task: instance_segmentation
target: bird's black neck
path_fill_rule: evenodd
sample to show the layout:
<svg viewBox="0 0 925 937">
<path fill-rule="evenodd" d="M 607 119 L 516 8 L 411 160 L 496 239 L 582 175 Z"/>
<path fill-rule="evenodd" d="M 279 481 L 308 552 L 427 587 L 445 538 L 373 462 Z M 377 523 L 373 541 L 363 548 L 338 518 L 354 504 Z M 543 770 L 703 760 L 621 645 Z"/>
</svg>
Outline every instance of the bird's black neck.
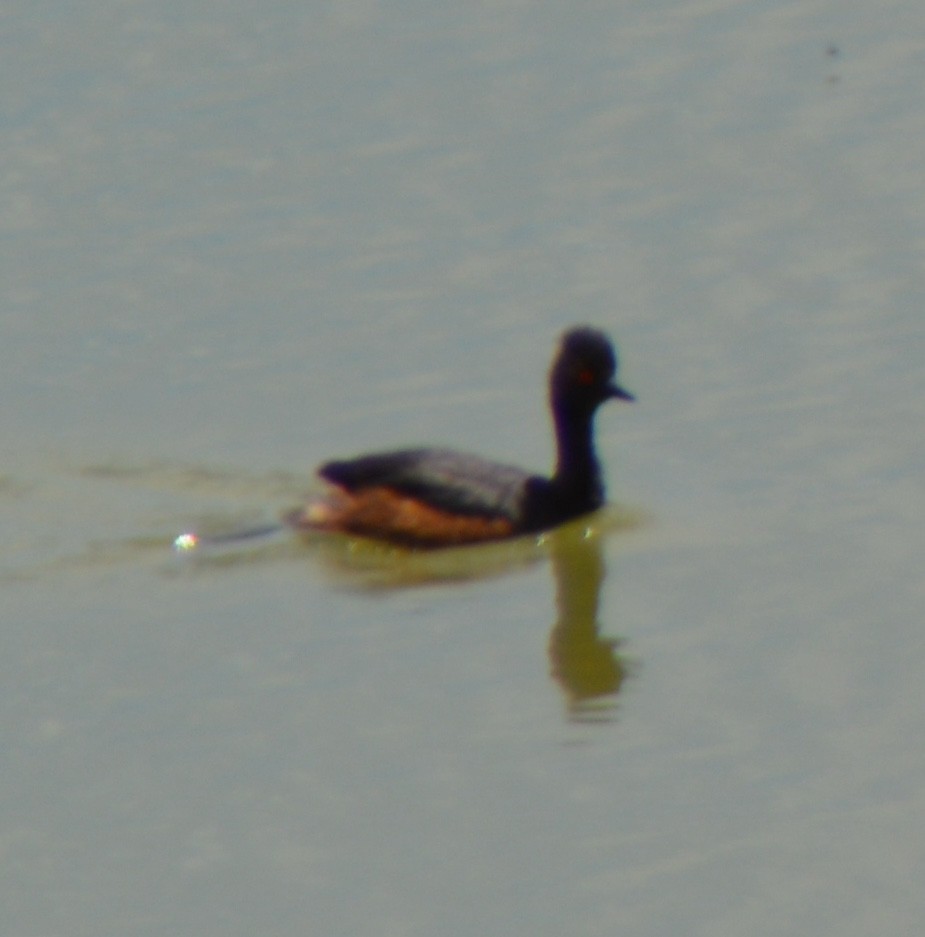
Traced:
<svg viewBox="0 0 925 937">
<path fill-rule="evenodd" d="M 578 503 L 590 510 L 599 506 L 605 501 L 600 467 L 594 450 L 593 431 L 593 410 L 570 408 L 560 402 L 553 407 L 557 450 L 556 468 L 552 481 Z"/>
</svg>

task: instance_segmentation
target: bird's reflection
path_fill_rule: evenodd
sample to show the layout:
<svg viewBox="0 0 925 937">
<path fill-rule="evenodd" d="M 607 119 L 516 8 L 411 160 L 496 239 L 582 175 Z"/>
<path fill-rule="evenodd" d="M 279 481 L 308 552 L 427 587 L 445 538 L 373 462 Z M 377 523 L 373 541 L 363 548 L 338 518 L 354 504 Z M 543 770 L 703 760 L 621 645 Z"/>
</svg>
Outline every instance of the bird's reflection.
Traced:
<svg viewBox="0 0 925 937">
<path fill-rule="evenodd" d="M 612 717 L 618 693 L 626 675 L 626 667 L 619 652 L 620 639 L 601 636 L 599 617 L 600 593 L 605 574 L 600 533 L 590 528 L 577 528 L 573 525 L 558 532 L 551 542 L 552 563 L 556 587 L 557 617 L 550 634 L 549 649 L 552 676 L 559 684 L 565 696 L 569 717 L 577 721 L 593 721 L 606 720 Z"/>
<path fill-rule="evenodd" d="M 551 674 L 564 694 L 569 719 L 584 722 L 608 721 L 614 717 L 617 696 L 627 674 L 627 666 L 620 653 L 620 638 L 603 636 L 599 618 L 600 594 L 606 571 L 602 546 L 608 534 L 638 525 L 639 519 L 613 508 L 600 512 L 590 523 L 586 518 L 564 526 L 536 540 L 528 538 L 484 546 L 440 551 L 411 552 L 366 542 L 341 543 L 339 549 L 327 540 L 323 555 L 328 567 L 361 588 L 396 588 L 495 577 L 548 559 L 552 565 L 557 613 L 548 641 Z"/>
</svg>

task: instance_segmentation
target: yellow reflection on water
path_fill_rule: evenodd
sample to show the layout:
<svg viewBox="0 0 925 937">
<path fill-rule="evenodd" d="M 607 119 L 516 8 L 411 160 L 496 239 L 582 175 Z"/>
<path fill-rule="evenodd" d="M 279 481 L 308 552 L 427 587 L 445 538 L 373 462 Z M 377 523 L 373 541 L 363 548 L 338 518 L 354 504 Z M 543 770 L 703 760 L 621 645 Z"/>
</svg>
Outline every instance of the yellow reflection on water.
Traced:
<svg viewBox="0 0 925 937">
<path fill-rule="evenodd" d="M 479 579 L 503 575 L 524 567 L 549 560 L 553 572 L 556 612 L 548 642 L 551 674 L 562 690 L 570 720 L 586 722 L 608 721 L 614 717 L 617 696 L 627 675 L 627 666 L 620 653 L 620 638 L 603 636 L 599 614 L 601 589 L 606 573 L 602 544 L 612 534 L 641 526 L 644 517 L 617 507 L 609 507 L 589 518 L 584 518 L 543 535 L 483 545 L 438 550 L 416 551 L 343 536 L 308 535 L 326 569 L 342 584 L 363 590 L 406 588 L 428 584 Z"/>
<path fill-rule="evenodd" d="M 605 721 L 612 718 L 618 694 L 628 670 L 619 652 L 620 638 L 602 636 L 599 614 L 601 588 L 606 572 L 602 551 L 602 533 L 591 527 L 582 528 L 571 525 L 551 537 L 552 565 L 556 586 L 557 616 L 552 628 L 548 644 L 552 675 L 562 689 L 570 717 L 577 721 Z"/>
</svg>

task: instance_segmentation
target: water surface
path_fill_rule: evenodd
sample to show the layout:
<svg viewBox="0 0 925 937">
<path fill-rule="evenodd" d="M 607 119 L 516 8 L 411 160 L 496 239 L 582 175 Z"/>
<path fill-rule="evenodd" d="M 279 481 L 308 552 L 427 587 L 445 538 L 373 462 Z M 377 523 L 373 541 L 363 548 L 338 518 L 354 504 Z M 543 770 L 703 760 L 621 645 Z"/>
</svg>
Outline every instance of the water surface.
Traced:
<svg viewBox="0 0 925 937">
<path fill-rule="evenodd" d="M 913 933 L 922 926 L 923 738 L 923 382 L 921 7 L 901 2 L 584 4 L 303 4 L 91 3 L 74 6 L 7 5 L 1 72 L 3 260 L 0 371 L 3 645 L 2 932 L 16 935 L 233 934 L 783 934 Z M 326 458 L 419 441 L 457 445 L 539 470 L 550 461 L 544 376 L 559 331 L 581 320 L 611 331 L 637 405 L 603 410 L 598 434 L 615 508 L 605 517 L 550 538 L 435 560 L 277 536 L 185 561 L 169 549 L 179 531 L 266 523 L 309 491 L 311 467 Z"/>
</svg>

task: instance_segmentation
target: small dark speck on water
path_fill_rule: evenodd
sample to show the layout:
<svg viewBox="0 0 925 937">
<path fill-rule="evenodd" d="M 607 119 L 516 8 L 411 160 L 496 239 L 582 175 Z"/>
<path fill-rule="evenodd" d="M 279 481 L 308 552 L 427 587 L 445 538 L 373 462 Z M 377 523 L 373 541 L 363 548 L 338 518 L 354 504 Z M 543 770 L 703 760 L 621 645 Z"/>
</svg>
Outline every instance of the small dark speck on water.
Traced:
<svg viewBox="0 0 925 937">
<path fill-rule="evenodd" d="M 837 59 L 840 55 L 840 50 L 838 46 L 831 42 L 826 49 L 826 56 L 831 59 Z M 832 73 L 827 76 L 827 82 L 830 84 L 836 83 L 840 81 L 840 74 Z"/>
</svg>

